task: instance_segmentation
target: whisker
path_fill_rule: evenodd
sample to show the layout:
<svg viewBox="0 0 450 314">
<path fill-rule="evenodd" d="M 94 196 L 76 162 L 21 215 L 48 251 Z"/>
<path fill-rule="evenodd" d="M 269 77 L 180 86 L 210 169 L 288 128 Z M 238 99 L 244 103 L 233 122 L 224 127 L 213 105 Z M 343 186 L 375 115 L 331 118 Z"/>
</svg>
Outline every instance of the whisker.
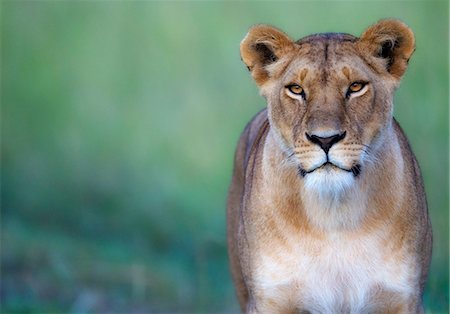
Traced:
<svg viewBox="0 0 450 314">
<path fill-rule="evenodd" d="M 289 148 L 289 150 L 285 152 L 285 158 L 283 160 L 284 163 L 289 164 L 295 164 L 295 160 L 296 159 L 292 158 L 296 153 L 295 151 L 291 151 Z"/>
</svg>

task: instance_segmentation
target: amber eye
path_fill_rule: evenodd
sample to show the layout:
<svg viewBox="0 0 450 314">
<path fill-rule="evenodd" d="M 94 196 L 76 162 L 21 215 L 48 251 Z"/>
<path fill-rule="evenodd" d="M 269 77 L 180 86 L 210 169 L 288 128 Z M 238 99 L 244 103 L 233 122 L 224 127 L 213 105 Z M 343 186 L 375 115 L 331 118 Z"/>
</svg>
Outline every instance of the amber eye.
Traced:
<svg viewBox="0 0 450 314">
<path fill-rule="evenodd" d="M 355 82 L 350 85 L 349 90 L 352 92 L 356 92 L 360 91 L 363 87 L 364 86 L 363 83 L 357 82 Z"/>
<path fill-rule="evenodd" d="M 353 82 L 349 87 L 347 92 L 347 96 L 348 96 L 352 93 L 355 93 L 361 91 L 367 83 L 361 82 Z"/>
<path fill-rule="evenodd" d="M 304 95 L 304 91 L 302 87 L 296 84 L 292 84 L 285 87 L 287 88 L 287 89 L 294 94 L 299 95 Z"/>
</svg>

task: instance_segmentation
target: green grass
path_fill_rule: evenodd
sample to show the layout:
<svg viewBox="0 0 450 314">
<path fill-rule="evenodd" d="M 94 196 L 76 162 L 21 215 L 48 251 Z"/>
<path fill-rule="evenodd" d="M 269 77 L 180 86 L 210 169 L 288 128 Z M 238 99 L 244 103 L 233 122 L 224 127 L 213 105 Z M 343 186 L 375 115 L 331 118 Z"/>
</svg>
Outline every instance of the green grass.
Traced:
<svg viewBox="0 0 450 314">
<path fill-rule="evenodd" d="M 2 215 L 1 242 L 1 312 L 30 313 L 53 312 L 238 312 L 228 270 L 225 234 L 225 202 L 236 141 L 246 122 L 265 104 L 239 57 L 239 43 L 250 26 L 257 23 L 274 24 L 296 39 L 311 33 L 331 31 L 359 34 L 368 26 L 383 17 L 397 17 L 409 24 L 416 34 L 417 48 L 396 98 L 395 115 L 407 133 L 423 171 L 434 232 L 433 260 L 425 295 L 425 304 L 430 313 L 445 313 L 448 309 L 448 172 L 448 84 L 448 5 L 447 1 L 273 2 L 103 2 L 3 1 L 1 11 L 1 142 L 2 147 L 1 206 Z"/>
</svg>

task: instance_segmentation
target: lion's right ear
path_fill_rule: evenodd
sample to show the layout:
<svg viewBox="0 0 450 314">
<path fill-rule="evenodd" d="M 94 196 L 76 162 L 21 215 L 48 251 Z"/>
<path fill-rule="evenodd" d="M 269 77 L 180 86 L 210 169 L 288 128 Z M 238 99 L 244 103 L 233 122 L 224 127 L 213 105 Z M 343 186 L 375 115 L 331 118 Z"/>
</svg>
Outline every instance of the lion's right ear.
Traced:
<svg viewBox="0 0 450 314">
<path fill-rule="evenodd" d="M 240 45 L 241 58 L 251 73 L 254 79 L 259 86 L 263 85 L 268 79 L 270 75 L 266 67 L 279 59 L 286 53 L 292 50 L 295 44 L 285 33 L 271 26 L 265 25 L 256 25 L 250 29 Z"/>
</svg>

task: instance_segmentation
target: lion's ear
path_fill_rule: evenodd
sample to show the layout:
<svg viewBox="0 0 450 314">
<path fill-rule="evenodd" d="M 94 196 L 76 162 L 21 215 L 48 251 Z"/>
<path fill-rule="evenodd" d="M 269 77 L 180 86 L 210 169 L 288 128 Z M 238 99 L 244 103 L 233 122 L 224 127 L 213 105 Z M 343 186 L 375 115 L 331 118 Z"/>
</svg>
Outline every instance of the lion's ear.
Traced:
<svg viewBox="0 0 450 314">
<path fill-rule="evenodd" d="M 384 60 L 384 67 L 395 79 L 399 80 L 406 70 L 409 60 L 415 49 L 415 41 L 413 32 L 407 25 L 398 20 L 392 19 L 386 19 L 380 21 L 367 29 L 361 36 L 358 42 L 358 46 L 366 52 L 370 53 L 375 57 Z"/>
<path fill-rule="evenodd" d="M 285 33 L 271 26 L 265 25 L 256 25 L 250 29 L 240 45 L 241 58 L 251 72 L 254 79 L 259 86 L 265 83 L 268 79 L 270 75 L 266 68 L 269 65 L 275 62 L 282 57 L 282 55 L 292 50 L 295 44 Z"/>
</svg>

